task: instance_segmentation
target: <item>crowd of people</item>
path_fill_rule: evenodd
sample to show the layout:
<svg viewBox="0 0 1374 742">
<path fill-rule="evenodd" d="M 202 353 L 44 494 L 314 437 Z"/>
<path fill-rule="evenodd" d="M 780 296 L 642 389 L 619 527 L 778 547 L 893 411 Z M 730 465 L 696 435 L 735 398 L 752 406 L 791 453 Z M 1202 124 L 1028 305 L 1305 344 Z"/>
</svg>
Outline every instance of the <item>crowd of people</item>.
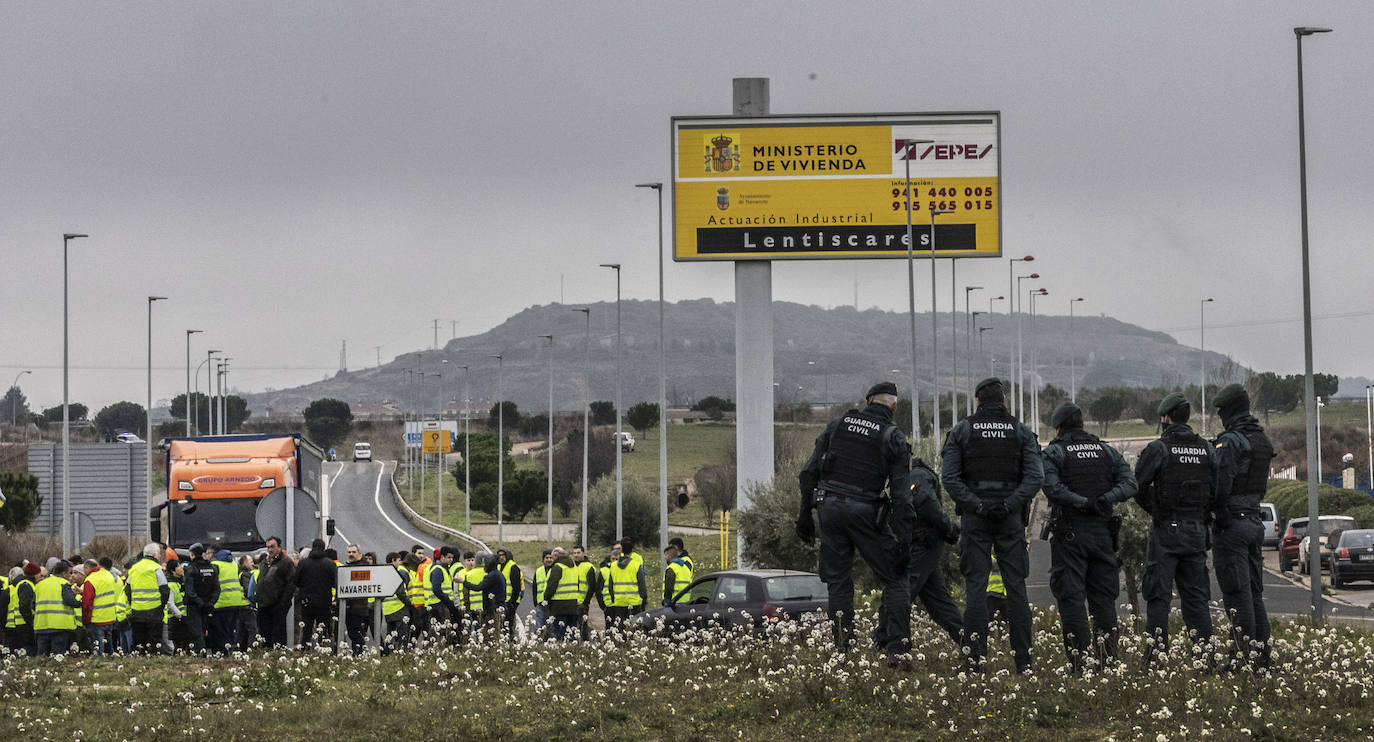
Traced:
<svg viewBox="0 0 1374 742">
<path fill-rule="evenodd" d="M 96 654 L 225 654 L 262 647 L 334 645 L 341 605 L 336 591 L 338 567 L 389 564 L 401 577 L 399 588 L 386 597 L 342 599 L 344 647 L 358 655 L 372 641 L 385 653 L 429 644 L 518 639 L 521 605 L 527 590 L 531 608 L 524 622 L 525 634 L 549 641 L 585 640 L 591 637 L 590 606 L 600 607 L 607 631 L 623 631 L 625 622 L 650 604 L 643 558 L 630 538 L 619 539 L 598 565 L 581 546 L 544 550 L 540 564 L 527 577 L 506 547 L 482 554 L 444 546 L 429 550 L 420 545 L 379 557 L 349 544 L 343 561 L 320 538 L 293 554 L 274 535 L 258 553 L 235 555 L 224 548 L 211 554 L 198 542 L 181 554 L 161 543 L 148 543 L 137 557 L 117 566 L 111 559 L 52 558 L 43 563 L 23 560 L 0 578 L 0 615 L 4 615 L 3 645 L 8 652 L 30 656 L 60 655 L 74 650 Z M 664 605 L 692 581 L 692 561 L 681 539 L 674 538 L 664 554 Z M 289 641 L 288 626 L 293 615 L 298 642 Z M 379 637 L 375 631 L 377 613 L 386 626 Z"/>
</svg>

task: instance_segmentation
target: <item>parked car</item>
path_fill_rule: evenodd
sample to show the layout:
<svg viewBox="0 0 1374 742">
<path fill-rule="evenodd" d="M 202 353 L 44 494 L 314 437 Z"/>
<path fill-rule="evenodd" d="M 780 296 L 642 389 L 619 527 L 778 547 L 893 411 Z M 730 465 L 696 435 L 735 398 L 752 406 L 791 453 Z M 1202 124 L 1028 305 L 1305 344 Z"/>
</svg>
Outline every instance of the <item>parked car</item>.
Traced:
<svg viewBox="0 0 1374 742">
<path fill-rule="evenodd" d="M 133 433 L 129 432 L 120 432 L 115 437 L 115 441 L 118 442 L 131 444 L 138 443 L 145 443 L 144 439 Z"/>
<path fill-rule="evenodd" d="M 364 461 L 372 462 L 372 451 L 370 443 L 364 442 L 355 443 L 353 454 L 353 462 Z"/>
<path fill-rule="evenodd" d="M 1281 534 L 1275 505 L 1268 503 L 1260 503 L 1260 512 L 1264 527 L 1264 535 L 1263 546 L 1273 546 L 1277 549 L 1281 540 Z"/>
<path fill-rule="evenodd" d="M 620 438 L 621 451 L 626 453 L 634 451 L 636 442 L 631 433 L 627 431 L 624 431 L 618 434 Z"/>
<path fill-rule="evenodd" d="M 1298 547 L 1305 533 L 1308 521 L 1308 517 L 1296 517 L 1289 520 L 1285 527 L 1279 546 L 1279 564 L 1281 572 L 1287 572 L 1292 570 L 1298 554 Z"/>
<path fill-rule="evenodd" d="M 761 631 L 770 623 L 808 617 L 824 619 L 828 604 L 827 588 L 816 574 L 789 570 L 737 570 L 713 573 L 697 579 L 677 594 L 670 605 L 640 613 L 629 619 L 632 627 L 675 635 L 697 628 L 713 626 Z"/>
<path fill-rule="evenodd" d="M 1351 529 L 1332 533 L 1327 539 L 1331 549 L 1330 575 L 1332 587 L 1341 587 L 1354 580 L 1374 580 L 1374 529 Z"/>
<path fill-rule="evenodd" d="M 1354 529 L 1357 525 L 1351 516 L 1336 516 L 1320 516 L 1319 523 L 1319 531 L 1317 535 L 1320 557 L 1319 569 L 1323 571 L 1329 568 L 1331 553 L 1324 537 L 1329 535 L 1336 531 Z M 1309 572 L 1309 544 L 1312 534 L 1306 533 L 1298 545 L 1298 561 L 1301 572 L 1305 573 Z"/>
</svg>

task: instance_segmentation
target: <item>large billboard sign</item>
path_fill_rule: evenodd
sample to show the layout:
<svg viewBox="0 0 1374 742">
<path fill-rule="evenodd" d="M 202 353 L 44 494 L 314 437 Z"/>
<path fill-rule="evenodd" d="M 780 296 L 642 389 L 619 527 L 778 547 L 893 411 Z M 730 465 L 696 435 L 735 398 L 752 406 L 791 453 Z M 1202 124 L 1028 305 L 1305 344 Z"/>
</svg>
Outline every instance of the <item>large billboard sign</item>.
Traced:
<svg viewBox="0 0 1374 742">
<path fill-rule="evenodd" d="M 907 256 L 907 205 L 909 193 L 912 249 L 917 257 L 929 257 L 931 249 L 931 213 L 935 213 L 935 254 L 940 257 L 1000 257 L 1000 116 L 999 112 L 830 116 L 680 117 L 672 118 L 674 259 L 678 261 L 890 258 Z M 911 140 L 929 141 L 909 146 Z"/>
</svg>

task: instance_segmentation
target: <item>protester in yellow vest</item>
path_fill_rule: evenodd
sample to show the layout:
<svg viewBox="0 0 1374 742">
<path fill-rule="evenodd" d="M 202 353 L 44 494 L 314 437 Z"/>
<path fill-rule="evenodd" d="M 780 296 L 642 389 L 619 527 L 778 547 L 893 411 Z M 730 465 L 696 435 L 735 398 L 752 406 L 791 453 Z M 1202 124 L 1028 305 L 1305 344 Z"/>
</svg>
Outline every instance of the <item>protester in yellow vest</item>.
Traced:
<svg viewBox="0 0 1374 742">
<path fill-rule="evenodd" d="M 163 617 L 167 623 L 167 633 L 174 652 L 183 652 L 188 653 L 193 651 L 192 639 L 186 618 L 185 585 L 185 565 L 178 560 L 170 560 L 163 566 L 167 577 L 169 594 L 166 612 Z"/>
<path fill-rule="evenodd" d="M 36 647 L 33 626 L 35 606 L 35 582 L 41 574 L 41 568 L 35 562 L 27 562 L 22 568 L 11 569 L 9 590 L 10 594 L 9 609 L 6 618 L 6 643 L 11 652 L 32 657 L 36 655 Z"/>
<path fill-rule="evenodd" d="M 1007 595 L 998 563 L 994 555 L 991 560 L 991 567 L 986 590 L 989 621 L 1006 621 Z"/>
<path fill-rule="evenodd" d="M 112 573 L 93 558 L 85 563 L 87 574 L 82 593 L 83 613 L 83 620 L 95 654 L 100 655 L 112 654 L 114 650 L 114 630 L 116 625 L 118 600 L 116 593 L 118 582 Z"/>
<path fill-rule="evenodd" d="M 569 638 L 580 638 L 580 633 L 577 627 L 580 610 L 580 601 L 586 593 L 587 589 L 582 577 L 583 573 L 575 564 L 562 547 L 556 547 L 552 552 L 553 563 L 545 593 L 542 597 L 546 604 L 553 623 L 551 632 L 553 640 L 562 641 Z"/>
<path fill-rule="evenodd" d="M 692 570 L 681 557 L 681 552 L 676 546 L 670 545 L 664 550 L 664 558 L 667 566 L 664 575 L 662 605 L 667 606 L 671 604 L 674 597 L 680 592 L 686 589 L 692 580 Z"/>
<path fill-rule="evenodd" d="M 549 580 L 550 573 L 555 562 L 553 551 L 549 549 L 544 549 L 541 556 L 541 563 L 535 570 L 531 589 L 532 601 L 534 605 L 534 630 L 542 635 L 545 631 L 550 616 L 548 600 L 545 595 Z"/>
<path fill-rule="evenodd" d="M 159 544 L 149 543 L 144 547 L 141 558 L 129 568 L 127 589 L 130 611 L 129 619 L 134 635 L 134 651 L 139 653 L 156 654 L 161 643 L 164 613 L 169 593 L 166 577 L 159 560 L 164 550 Z"/>
<path fill-rule="evenodd" d="M 75 595 L 70 584 L 66 578 L 71 568 L 70 562 L 60 560 L 54 564 L 51 575 L 36 584 L 34 588 L 35 605 L 33 623 L 36 648 L 38 656 L 62 655 L 68 651 L 76 628 L 76 620 L 72 610 L 81 608 L 81 602 Z"/>
<path fill-rule="evenodd" d="M 216 600 L 210 617 L 208 650 L 214 653 L 228 654 L 238 648 L 240 637 L 240 612 L 249 605 L 240 578 L 240 568 L 229 549 L 222 549 L 216 552 L 212 561 L 218 572 L 219 595 Z"/>
<path fill-rule="evenodd" d="M 508 635 L 511 640 L 515 640 L 516 635 L 517 609 L 523 595 L 524 585 L 520 567 L 514 562 L 512 553 L 507 548 L 498 548 L 496 555 L 498 565 L 506 584 L 505 619 Z"/>
<path fill-rule="evenodd" d="M 393 594 L 386 596 L 383 600 L 382 609 L 386 627 L 386 635 L 381 643 L 383 655 L 390 654 L 393 648 L 404 647 L 407 642 L 411 608 L 409 594 L 414 576 L 403 564 L 404 552 L 391 552 L 386 555 L 386 561 L 401 575 L 401 584 Z"/>
<path fill-rule="evenodd" d="M 579 584 L 584 587 L 584 592 L 579 598 L 579 608 L 578 631 L 581 639 L 586 640 L 590 638 L 590 626 L 588 620 L 590 605 L 593 598 L 600 590 L 601 583 L 600 572 L 595 564 L 588 559 L 585 550 L 580 546 L 574 546 L 572 550 L 572 559 L 579 574 Z"/>
</svg>

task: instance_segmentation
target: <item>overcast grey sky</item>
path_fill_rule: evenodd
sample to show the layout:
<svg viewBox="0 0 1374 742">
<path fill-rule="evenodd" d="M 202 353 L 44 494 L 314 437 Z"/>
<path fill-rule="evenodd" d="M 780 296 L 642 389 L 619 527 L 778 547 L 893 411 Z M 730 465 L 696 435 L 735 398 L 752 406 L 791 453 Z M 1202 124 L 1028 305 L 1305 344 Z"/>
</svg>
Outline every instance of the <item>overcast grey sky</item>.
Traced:
<svg viewBox="0 0 1374 742">
<path fill-rule="evenodd" d="M 459 335 L 483 331 L 530 304 L 614 299 L 614 280 L 598 263 L 622 262 L 626 297 L 656 297 L 654 196 L 634 183 L 670 180 L 669 117 L 728 114 L 733 77 L 769 77 L 773 114 L 1001 110 L 1003 245 L 1006 255 L 1032 253 L 1051 295 L 1041 311 L 1065 314 L 1069 297 L 1086 297 L 1076 311 L 1108 314 L 1197 343 L 1199 299 L 1209 295 L 1207 345 L 1252 366 L 1294 373 L 1302 368 L 1294 25 L 1335 28 L 1304 43 L 1314 314 L 1317 370 L 1360 376 L 1374 371 L 1370 256 L 1374 4 L 1281 2 L 418 3 L 34 3 L 0 0 L 0 274 L 5 275 L 0 331 L 0 385 L 31 368 L 20 384 L 35 407 L 61 402 L 61 233 L 90 233 L 71 247 L 72 399 L 93 406 L 144 398 L 146 295 L 167 295 L 154 309 L 154 397 L 168 398 L 184 387 L 185 328 L 204 329 L 192 344 L 193 364 L 212 346 L 233 356 L 233 385 L 252 391 L 313 381 L 337 370 L 340 341 L 348 340 L 351 369 L 431 345 L 433 318 L 461 320 Z M 855 276 L 862 307 L 906 308 L 905 281 L 899 262 L 775 263 L 774 298 L 830 306 L 853 303 Z M 668 297 L 734 299 L 730 264 L 669 264 Z M 962 261 L 958 282 L 1006 289 L 1005 260 Z M 948 307 L 949 274 L 941 271 L 941 303 Z"/>
</svg>

